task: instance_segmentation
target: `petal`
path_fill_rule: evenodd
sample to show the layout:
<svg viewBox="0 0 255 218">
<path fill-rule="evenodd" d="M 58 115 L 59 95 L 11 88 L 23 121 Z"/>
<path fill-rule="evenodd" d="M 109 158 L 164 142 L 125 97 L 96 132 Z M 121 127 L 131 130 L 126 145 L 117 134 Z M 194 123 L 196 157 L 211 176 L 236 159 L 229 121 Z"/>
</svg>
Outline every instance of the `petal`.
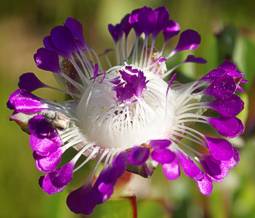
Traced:
<svg viewBox="0 0 255 218">
<path fill-rule="evenodd" d="M 61 161 L 61 158 L 63 153 L 61 149 L 58 149 L 58 150 L 52 153 L 48 156 L 44 157 L 38 155 L 34 155 L 34 156 L 36 159 L 36 166 L 39 171 L 47 173 L 56 170 L 56 169 L 58 165 Z"/>
<path fill-rule="evenodd" d="M 174 153 L 171 151 L 167 149 L 161 148 L 157 148 L 159 149 L 154 149 L 151 154 L 152 159 L 161 164 L 169 163 L 172 162 L 175 157 L 175 153 Z"/>
<path fill-rule="evenodd" d="M 149 156 L 149 154 L 150 152 L 148 148 L 139 146 L 136 146 L 134 147 L 129 151 L 127 156 L 128 156 L 127 158 L 128 164 L 136 166 L 141 165 L 145 163 Z"/>
<path fill-rule="evenodd" d="M 42 102 L 42 100 L 38 97 L 22 89 L 18 89 L 11 94 L 7 103 L 7 107 L 10 109 L 16 110 L 14 111 L 17 112 L 21 112 L 27 114 L 31 114 L 39 112 L 44 109 L 48 109 L 48 105 Z"/>
<path fill-rule="evenodd" d="M 43 190 L 44 191 L 49 194 L 54 194 L 62 191 L 67 184 L 71 181 L 73 173 L 73 169 L 74 165 L 72 163 L 68 163 L 64 165 L 59 169 L 54 171 L 40 178 L 39 183 L 41 187 Z"/>
<path fill-rule="evenodd" d="M 55 26 L 57 27 L 53 28 L 50 35 L 53 46 L 58 50 L 55 51 L 59 53 L 58 54 L 68 58 L 72 53 L 72 52 L 76 51 L 77 48 L 75 44 L 74 38 L 71 32 L 67 27 L 63 26 Z"/>
<path fill-rule="evenodd" d="M 66 201 L 68 206 L 71 211 L 75 213 L 79 213 L 87 215 L 91 214 L 93 210 L 96 205 L 97 198 L 97 194 L 94 192 L 93 191 L 92 187 L 89 183 L 89 185 L 83 186 L 71 192 L 68 196 Z"/>
<path fill-rule="evenodd" d="M 126 34 L 126 36 L 128 35 L 132 27 L 132 26 L 129 21 L 130 15 L 131 14 L 127 14 L 121 21 L 120 23 L 122 31 Z"/>
<path fill-rule="evenodd" d="M 244 108 L 244 104 L 240 97 L 236 95 L 233 95 L 226 99 L 217 99 L 210 103 L 209 106 L 214 110 L 224 117 L 233 117 L 240 113 L 243 109 Z"/>
<path fill-rule="evenodd" d="M 232 158 L 234 154 L 233 148 L 230 142 L 226 141 L 228 140 L 218 138 L 206 137 L 206 143 L 211 154 L 216 160 L 228 160 Z"/>
<path fill-rule="evenodd" d="M 176 21 L 170 20 L 166 22 L 168 23 L 167 24 L 164 28 L 163 32 L 164 40 L 167 41 L 174 36 L 178 34 L 180 30 L 180 26 Z"/>
<path fill-rule="evenodd" d="M 46 175 L 41 177 L 40 176 L 39 183 L 39 184 L 43 191 L 49 194 L 49 195 L 57 193 L 63 191 L 64 187 L 57 187 L 53 185 L 51 180 L 49 176 L 50 175 Z"/>
<path fill-rule="evenodd" d="M 148 143 L 152 146 L 152 148 L 156 149 L 154 148 L 167 148 L 171 143 L 171 141 L 167 139 L 154 139 L 156 140 L 152 140 Z"/>
<path fill-rule="evenodd" d="M 167 179 L 171 180 L 175 180 L 175 179 L 179 178 L 180 174 L 180 168 L 177 158 L 175 158 L 172 162 L 168 163 L 162 165 L 162 169 L 163 173 Z"/>
<path fill-rule="evenodd" d="M 203 174 L 201 170 L 199 168 L 189 157 L 185 155 L 180 152 L 177 155 L 178 158 L 180 162 L 180 164 L 186 176 L 188 176 L 196 180 L 200 180 L 203 176 Z"/>
<path fill-rule="evenodd" d="M 48 71 L 55 72 L 53 73 L 57 73 L 60 71 L 59 60 L 58 56 L 54 51 L 44 48 L 39 48 L 35 54 L 34 55 L 34 60 L 38 68 Z"/>
<path fill-rule="evenodd" d="M 206 90 L 206 94 L 219 98 L 223 99 L 227 98 L 231 96 L 235 93 L 236 89 L 236 85 L 235 82 L 232 77 L 231 77 L 227 75 L 223 75 L 221 76 L 216 78 L 209 86 Z"/>
<path fill-rule="evenodd" d="M 239 119 L 235 117 L 229 118 L 220 117 L 218 118 L 209 118 L 208 120 L 211 125 L 218 131 L 218 133 L 224 136 L 229 137 L 231 138 L 236 137 L 242 134 L 244 130 L 244 127 L 240 119 Z"/>
<path fill-rule="evenodd" d="M 200 161 L 207 175 L 211 177 L 214 181 L 218 181 L 219 182 L 223 180 L 223 179 L 227 174 L 229 169 L 225 168 L 223 169 L 221 166 L 222 162 L 218 160 L 216 160 L 211 156 L 206 156 Z"/>
<path fill-rule="evenodd" d="M 45 87 L 48 85 L 46 85 L 39 80 L 34 73 L 30 72 L 26 72 L 28 73 L 25 73 L 20 76 L 18 85 L 20 89 L 24 89 L 29 92 L 31 92 L 39 88 Z"/>
<path fill-rule="evenodd" d="M 195 31 L 190 29 L 183 31 L 180 36 L 179 40 L 175 49 L 175 51 L 192 50 L 193 50 L 197 49 L 200 44 L 201 40 L 201 38 L 199 34 Z"/>
<path fill-rule="evenodd" d="M 184 62 L 189 63 L 187 62 L 197 63 L 204 64 L 208 62 L 203 58 L 194 56 L 195 55 L 188 55 Z"/>
<path fill-rule="evenodd" d="M 62 168 L 55 170 L 57 171 L 51 172 L 48 174 L 51 180 L 53 185 L 60 188 L 65 186 L 72 180 L 73 174 L 74 164 L 70 162 L 65 164 L 61 167 Z"/>
<path fill-rule="evenodd" d="M 240 159 L 239 158 L 239 153 L 234 147 L 234 153 L 233 157 L 229 160 L 225 161 L 220 161 L 215 159 L 211 156 L 206 156 L 200 161 L 204 169 L 208 176 L 214 180 L 218 182 L 223 180 L 227 175 L 228 174 L 230 169 L 231 169 L 237 165 Z"/>
<path fill-rule="evenodd" d="M 108 25 L 108 30 L 110 33 L 114 41 L 116 42 L 121 38 L 122 34 L 123 34 L 122 29 L 120 24 L 115 25 L 115 26 L 111 24 Z"/>
<path fill-rule="evenodd" d="M 47 156 L 56 151 L 60 146 L 59 140 L 57 138 L 57 140 L 45 138 L 38 138 L 38 137 L 34 135 L 30 135 L 30 143 L 32 150 L 37 152 L 39 155 L 43 156 Z"/>
<path fill-rule="evenodd" d="M 203 178 L 203 179 L 197 181 L 197 184 L 200 191 L 203 195 L 209 196 L 211 193 L 213 189 L 213 185 L 211 179 L 205 175 Z"/>
<path fill-rule="evenodd" d="M 31 134 L 41 138 L 45 138 L 44 137 L 52 139 L 53 138 L 58 137 L 58 133 L 57 132 L 50 122 L 42 115 L 39 114 L 39 115 L 34 116 L 29 122 L 29 126 L 30 132 Z"/>
<path fill-rule="evenodd" d="M 81 23 L 77 20 L 71 17 L 68 17 L 63 25 L 69 29 L 73 36 L 77 46 L 81 48 L 85 48 L 86 46 L 83 33 L 83 28 Z"/>
</svg>

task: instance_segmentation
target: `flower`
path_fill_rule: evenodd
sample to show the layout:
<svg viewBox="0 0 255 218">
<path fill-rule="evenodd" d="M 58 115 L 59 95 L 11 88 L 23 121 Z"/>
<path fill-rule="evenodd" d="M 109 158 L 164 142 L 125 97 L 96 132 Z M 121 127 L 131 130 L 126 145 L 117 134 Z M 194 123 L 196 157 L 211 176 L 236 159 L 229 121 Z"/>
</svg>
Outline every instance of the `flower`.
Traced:
<svg viewBox="0 0 255 218">
<path fill-rule="evenodd" d="M 44 84 L 31 72 L 21 75 L 19 83 L 19 88 L 10 95 L 7 105 L 13 112 L 11 118 L 30 134 L 30 142 L 37 169 L 45 174 L 38 180 L 41 188 L 49 194 L 54 194 L 63 190 L 72 180 L 73 174 L 91 160 L 96 160 L 97 163 L 86 184 L 70 193 L 67 199 L 67 205 L 75 213 L 90 214 L 97 205 L 103 203 L 111 197 L 117 181 L 125 172 L 137 167 L 146 167 L 147 172 L 132 171 L 148 178 L 159 165 L 168 180 L 177 179 L 182 172 L 196 182 L 201 194 L 210 195 L 214 182 L 220 182 L 239 161 L 238 150 L 227 140 L 243 134 L 244 127 L 242 123 L 236 116 L 243 110 L 244 104 L 237 93 L 243 91 L 242 86 L 246 81 L 243 75 L 232 62 L 226 61 L 198 80 L 187 84 L 178 83 L 174 71 L 180 65 L 191 62 L 202 64 L 207 63 L 204 59 L 190 54 L 181 62 L 169 69 L 167 65 L 178 52 L 197 50 L 201 41 L 200 36 L 196 31 L 189 29 L 180 32 L 180 25 L 170 17 L 166 7 L 154 8 L 144 7 L 134 10 L 115 25 L 110 24 L 108 28 L 115 45 L 116 62 L 113 64 L 108 57 L 109 50 L 99 56 L 87 43 L 84 38 L 82 25 L 72 17 L 67 18 L 64 24 L 53 28 L 43 41 L 43 47 L 38 49 L 34 55 L 35 64 L 41 69 L 53 72 L 55 76 L 63 85 L 63 90 Z M 67 94 L 71 100 L 56 102 L 35 96 L 32 92 L 39 88 L 51 88 Z M 208 125 L 216 131 L 217 138 L 207 134 L 193 124 Z M 179 35 L 179 39 L 174 49 L 170 52 L 165 51 L 169 40 Z M 61 157 L 72 148 L 77 152 L 71 160 L 64 162 Z M 163 45 L 160 49 L 155 45 L 159 34 L 163 34 Z M 103 164 L 103 169 L 97 174 L 99 164 Z M 98 175 L 96 180 L 91 179 Z M 130 45 L 127 43 L 134 39 Z"/>
</svg>

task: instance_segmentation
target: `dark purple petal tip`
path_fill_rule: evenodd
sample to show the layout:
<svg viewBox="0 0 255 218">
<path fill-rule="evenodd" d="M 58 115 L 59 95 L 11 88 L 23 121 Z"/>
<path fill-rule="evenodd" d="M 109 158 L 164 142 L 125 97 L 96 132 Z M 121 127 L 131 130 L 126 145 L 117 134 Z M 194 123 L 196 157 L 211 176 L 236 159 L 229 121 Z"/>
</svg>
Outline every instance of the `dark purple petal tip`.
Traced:
<svg viewBox="0 0 255 218">
<path fill-rule="evenodd" d="M 81 48 L 81 49 L 86 47 L 86 46 L 83 33 L 83 28 L 81 23 L 77 20 L 71 17 L 68 17 L 65 22 L 64 24 L 65 28 L 66 26 L 72 34 L 73 37 L 76 45 L 77 45 L 77 47 Z"/>
<path fill-rule="evenodd" d="M 193 50 L 197 49 L 200 44 L 201 40 L 201 38 L 198 32 L 197 32 L 193 30 L 190 29 L 183 31 L 180 36 L 179 40 L 175 49 L 176 52 L 180 51 L 189 50 Z"/>
<path fill-rule="evenodd" d="M 208 62 L 203 58 L 201 57 L 197 57 L 193 55 L 188 55 L 186 59 L 185 58 L 184 62 L 189 63 L 189 62 L 194 63 L 204 64 Z"/>
<path fill-rule="evenodd" d="M 149 156 L 149 154 L 150 152 L 148 148 L 139 146 L 135 146 L 137 147 L 134 147 L 128 152 L 127 157 L 128 164 L 133 165 L 141 165 L 145 163 Z"/>
<path fill-rule="evenodd" d="M 46 85 L 39 80 L 34 73 L 30 72 L 26 72 L 28 73 L 25 73 L 20 76 L 18 85 L 20 89 L 23 89 L 29 92 L 31 92 L 39 88 L 45 87 L 48 85 Z"/>
<path fill-rule="evenodd" d="M 57 73 L 60 71 L 59 58 L 57 54 L 53 51 L 45 48 L 41 48 L 37 50 L 37 51 L 34 55 L 34 60 L 38 68 L 48 71 L 55 72 L 53 73 Z"/>
<path fill-rule="evenodd" d="M 67 26 L 55 26 L 51 31 L 50 38 L 51 36 L 51 41 L 53 45 L 56 50 L 54 51 L 56 52 L 60 55 L 61 55 L 67 58 L 70 57 L 71 54 L 77 50 L 77 46 L 75 43 L 75 39 L 72 33 Z M 75 34 L 77 35 L 77 31 Z"/>
</svg>

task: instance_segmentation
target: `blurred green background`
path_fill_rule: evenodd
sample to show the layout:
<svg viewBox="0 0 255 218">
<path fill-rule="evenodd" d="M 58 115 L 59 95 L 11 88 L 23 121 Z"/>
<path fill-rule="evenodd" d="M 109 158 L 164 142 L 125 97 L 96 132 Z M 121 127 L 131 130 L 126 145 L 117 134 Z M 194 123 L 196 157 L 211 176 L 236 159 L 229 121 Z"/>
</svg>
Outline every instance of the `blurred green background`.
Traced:
<svg viewBox="0 0 255 218">
<path fill-rule="evenodd" d="M 138 217 L 145 218 L 165 218 L 169 217 L 178 218 L 198 218 L 202 217 L 211 218 L 255 218 L 255 140 L 254 136 L 255 118 L 254 94 L 255 88 L 254 78 L 255 74 L 255 0 L 153 0 L 30 0 L 0 0 L 0 101 L 1 105 L 0 122 L 1 127 L 0 166 L 0 217 L 7 218 L 73 218 L 81 216 L 70 213 L 65 204 L 66 191 L 51 197 L 41 191 L 37 182 L 40 174 L 35 169 L 28 142 L 28 136 L 20 130 L 18 126 L 7 119 L 10 114 L 5 105 L 9 94 L 16 88 L 19 75 L 24 72 L 33 71 L 44 81 L 52 84 L 56 83 L 51 74 L 37 69 L 33 62 L 33 53 L 42 43 L 42 39 L 53 25 L 62 23 L 67 16 L 73 16 L 81 20 L 84 25 L 85 37 L 91 46 L 100 52 L 113 45 L 107 30 L 107 23 L 117 22 L 128 12 L 136 7 L 165 5 L 169 8 L 171 16 L 181 24 L 182 29 L 193 28 L 200 32 L 202 37 L 202 43 L 196 54 L 200 55 L 208 60 L 208 64 L 203 66 L 187 65 L 181 69 L 187 77 L 196 78 L 200 75 L 215 67 L 226 58 L 235 60 L 241 70 L 245 72 L 249 82 L 242 97 L 247 103 L 245 110 L 241 115 L 241 119 L 246 123 L 247 128 L 243 137 L 236 140 L 235 144 L 241 148 L 241 162 L 230 174 L 223 183 L 215 184 L 213 193 L 211 197 L 204 197 L 200 195 L 194 183 L 183 177 L 177 181 L 169 182 L 163 179 L 160 172 L 156 172 L 152 179 L 155 188 L 149 188 L 142 186 L 145 192 L 150 195 L 138 201 Z M 130 202 L 123 198 L 118 200 L 113 200 L 97 208 L 92 217 L 99 218 L 127 218 L 132 217 L 132 210 Z M 49 91 L 42 91 L 41 94 L 53 99 L 60 99 L 64 97 Z"/>
</svg>

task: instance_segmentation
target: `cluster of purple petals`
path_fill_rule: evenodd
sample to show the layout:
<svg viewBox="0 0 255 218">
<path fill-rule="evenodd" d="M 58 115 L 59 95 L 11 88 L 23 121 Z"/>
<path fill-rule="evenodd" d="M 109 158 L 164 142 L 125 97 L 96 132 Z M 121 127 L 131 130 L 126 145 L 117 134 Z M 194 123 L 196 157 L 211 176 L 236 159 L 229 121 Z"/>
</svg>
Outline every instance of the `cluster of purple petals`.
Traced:
<svg viewBox="0 0 255 218">
<path fill-rule="evenodd" d="M 209 150 L 208 154 L 203 155 L 199 160 L 202 169 L 189 157 L 181 151 L 171 151 L 171 142 L 167 139 L 155 140 L 151 140 L 150 144 L 152 147 L 151 158 L 155 161 L 162 166 L 163 173 L 167 179 L 172 180 L 177 179 L 180 175 L 180 169 L 182 168 L 184 174 L 192 179 L 196 182 L 201 193 L 205 195 L 210 195 L 212 191 L 213 186 L 212 181 L 220 182 L 228 173 L 230 169 L 234 167 L 239 161 L 239 155 L 237 150 L 226 140 L 222 139 L 207 137 L 206 142 Z"/>
<path fill-rule="evenodd" d="M 137 37 L 140 37 L 143 33 L 146 37 L 150 36 L 154 39 L 159 35 L 157 34 L 162 33 L 165 41 L 167 41 L 174 36 L 176 36 L 180 31 L 180 27 L 178 23 L 170 18 L 168 11 L 165 7 L 160 7 L 153 9 L 145 6 L 141 8 L 133 10 L 130 14 L 128 14 L 122 19 L 120 23 L 113 25 L 112 24 L 108 25 L 108 29 L 114 41 L 116 42 L 121 39 L 124 34 L 126 38 L 132 29 L 135 31 Z M 172 53 L 173 54 L 180 51 L 187 50 L 194 50 L 200 45 L 201 39 L 200 35 L 196 31 L 189 29 L 187 29 L 180 34 L 179 40 L 175 48 Z M 195 62 L 202 63 L 205 61 L 202 59 L 191 59 L 191 58 L 186 61 L 189 62 Z"/>
<path fill-rule="evenodd" d="M 124 35 L 127 37 L 132 28 L 138 37 L 139 36 L 144 33 L 146 37 L 150 35 L 154 38 L 162 31 L 165 41 L 169 40 L 172 37 L 178 34 L 180 30 L 180 27 L 178 23 L 170 19 L 168 11 L 165 7 L 159 7 L 154 9 L 145 6 L 141 8 L 133 10 L 131 13 L 126 15 L 121 21 L 121 22 L 115 25 L 110 24 L 108 27 L 110 33 L 115 42 L 116 42 Z"/>
<path fill-rule="evenodd" d="M 146 87 L 147 82 L 146 79 L 142 70 L 135 68 L 131 66 L 125 66 L 125 68 L 120 70 L 119 73 L 121 75 L 115 78 L 111 81 L 114 86 L 113 89 L 116 93 L 117 100 L 120 102 L 134 101 L 134 96 L 138 98 L 141 96 L 143 91 Z"/>
<path fill-rule="evenodd" d="M 125 152 L 123 152 L 116 157 L 115 158 L 110 166 L 101 171 L 96 181 L 92 184 L 85 185 L 77 189 L 70 193 L 67 199 L 67 204 L 70 209 L 75 213 L 88 214 L 92 213 L 93 209 L 99 204 L 101 204 L 110 198 L 113 193 L 116 183 L 119 177 L 121 177 L 127 168 L 128 165 L 132 165 L 136 166 L 143 165 L 149 157 L 149 149 L 144 147 L 134 146 L 133 148 Z"/>
<path fill-rule="evenodd" d="M 244 127 L 241 121 L 236 117 L 244 108 L 244 104 L 240 97 L 236 94 L 243 90 L 242 85 L 247 82 L 244 77 L 244 74 L 237 70 L 237 68 L 234 64 L 229 61 L 225 61 L 225 62 L 215 69 L 211 71 L 205 76 L 201 79 L 208 82 L 209 85 L 207 89 L 206 87 L 205 94 L 213 97 L 213 99 L 210 103 L 210 107 L 219 114 L 219 117 L 208 118 L 208 121 L 217 131 L 221 135 L 232 138 L 238 136 L 243 133 Z"/>
<path fill-rule="evenodd" d="M 44 47 L 38 49 L 34 56 L 34 60 L 36 64 L 39 68 L 44 70 L 49 71 L 56 73 L 60 73 L 60 69 L 59 58 L 62 57 L 68 59 L 76 52 L 86 49 L 86 45 L 83 34 L 83 28 L 80 22 L 70 17 L 65 20 L 64 25 L 57 26 L 52 29 L 49 36 L 46 36 L 43 41 Z"/>
<path fill-rule="evenodd" d="M 37 169 L 45 174 L 44 176 L 40 177 L 39 182 L 40 186 L 45 192 L 49 194 L 53 194 L 62 191 L 67 184 L 71 181 L 72 177 L 74 164 L 71 162 L 66 163 L 59 168 L 58 167 L 61 162 L 61 158 L 64 151 L 61 147 L 63 143 L 56 130 L 48 120 L 42 115 L 37 115 L 30 119 L 28 125 L 30 133 L 30 143 Z"/>
</svg>

